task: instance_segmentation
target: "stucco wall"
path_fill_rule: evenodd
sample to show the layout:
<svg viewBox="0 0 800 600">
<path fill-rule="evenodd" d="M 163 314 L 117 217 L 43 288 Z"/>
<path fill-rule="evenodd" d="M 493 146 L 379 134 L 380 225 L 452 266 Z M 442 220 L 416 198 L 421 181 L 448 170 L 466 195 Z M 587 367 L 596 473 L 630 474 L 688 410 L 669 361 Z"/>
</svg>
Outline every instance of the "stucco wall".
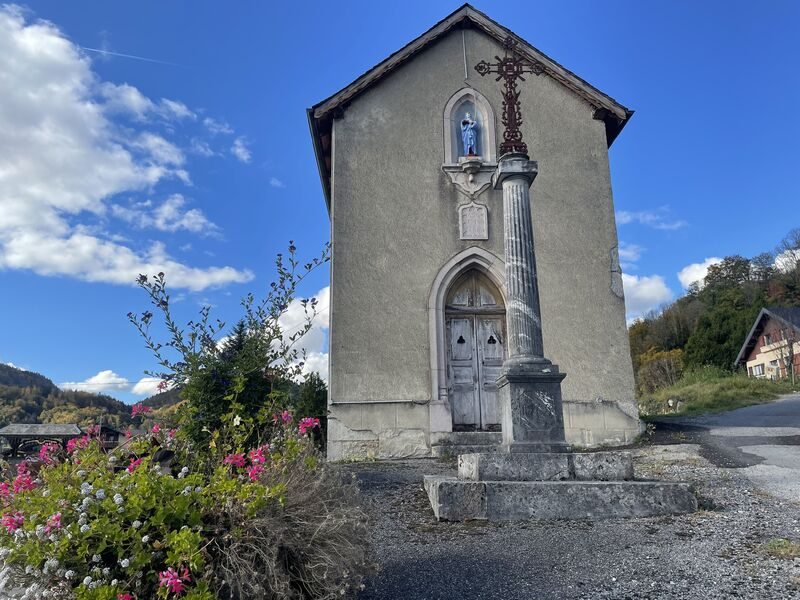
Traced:
<svg viewBox="0 0 800 600">
<path fill-rule="evenodd" d="M 449 98 L 461 88 L 472 87 L 488 98 L 499 121 L 501 110 L 500 86 L 493 77 L 481 78 L 471 67 L 480 60 L 502 54 L 502 48 L 478 30 L 465 31 L 468 71 L 465 82 L 461 32 L 451 33 L 352 102 L 334 123 L 333 144 L 331 336 L 330 395 L 333 417 L 352 430 L 361 413 L 358 406 L 340 407 L 336 404 L 384 402 L 424 404 L 432 399 L 427 302 L 436 273 L 451 257 L 471 246 L 479 246 L 503 258 L 502 193 L 488 189 L 477 201 L 489 205 L 489 241 L 459 241 L 457 206 L 469 200 L 458 192 L 441 169 L 444 152 L 443 109 Z M 539 161 L 539 175 L 532 187 L 534 230 L 539 277 L 545 354 L 567 374 L 562 388 L 565 402 L 612 402 L 633 419 L 636 414 L 623 300 L 611 291 L 612 249 L 617 245 L 604 124 L 592 118 L 592 107 L 548 76 L 530 76 L 521 83 L 525 137 L 532 159 Z M 394 428 L 404 427 L 394 416 Z"/>
</svg>

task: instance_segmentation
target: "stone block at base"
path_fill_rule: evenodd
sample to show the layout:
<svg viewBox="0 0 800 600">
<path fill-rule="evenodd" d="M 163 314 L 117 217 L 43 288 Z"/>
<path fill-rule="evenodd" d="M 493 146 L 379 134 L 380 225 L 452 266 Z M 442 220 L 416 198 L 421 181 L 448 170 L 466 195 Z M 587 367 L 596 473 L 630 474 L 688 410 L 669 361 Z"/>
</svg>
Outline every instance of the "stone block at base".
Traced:
<svg viewBox="0 0 800 600">
<path fill-rule="evenodd" d="M 630 453 L 624 452 L 564 453 L 539 453 L 521 454 L 483 453 L 460 454 L 458 464 L 458 477 L 465 480 L 478 481 L 542 481 L 565 480 L 598 481 L 625 481 L 634 479 L 633 463 Z"/>
<path fill-rule="evenodd" d="M 647 481 L 466 481 L 454 477 L 426 476 L 423 482 L 438 520 L 460 521 L 474 519 L 505 521 L 532 519 L 583 519 L 596 520 L 612 518 L 643 517 L 694 512 L 697 508 L 697 501 L 690 484 Z"/>
</svg>

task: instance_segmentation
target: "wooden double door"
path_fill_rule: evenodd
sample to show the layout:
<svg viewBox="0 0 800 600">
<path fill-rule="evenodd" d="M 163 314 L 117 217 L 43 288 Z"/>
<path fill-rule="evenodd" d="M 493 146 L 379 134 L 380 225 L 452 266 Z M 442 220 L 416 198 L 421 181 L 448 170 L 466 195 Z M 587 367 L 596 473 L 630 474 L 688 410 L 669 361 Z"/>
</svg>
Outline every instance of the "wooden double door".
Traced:
<svg viewBox="0 0 800 600">
<path fill-rule="evenodd" d="M 482 273 L 469 272 L 457 283 L 449 296 L 446 315 L 448 392 L 455 430 L 498 430 L 500 425 L 500 408 L 496 381 L 505 357 L 505 319 L 504 308 L 499 291 Z"/>
</svg>

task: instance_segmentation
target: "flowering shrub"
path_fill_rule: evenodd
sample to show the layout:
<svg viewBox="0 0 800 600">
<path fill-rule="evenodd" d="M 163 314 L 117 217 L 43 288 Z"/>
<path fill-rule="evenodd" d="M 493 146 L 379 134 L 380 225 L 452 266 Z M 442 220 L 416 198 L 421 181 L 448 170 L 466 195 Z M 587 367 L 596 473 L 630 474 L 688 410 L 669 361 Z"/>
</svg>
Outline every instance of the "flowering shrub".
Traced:
<svg viewBox="0 0 800 600">
<path fill-rule="evenodd" d="M 40 463 L 22 462 L 0 488 L 0 588 L 28 587 L 27 597 L 90 600 L 257 598 L 299 597 L 320 598 L 341 596 L 358 589 L 365 569 L 363 516 L 352 500 L 352 491 L 329 473 L 306 433 L 317 424 L 303 418 L 303 434 L 291 418 L 280 419 L 269 442 L 250 449 L 230 445 L 249 435 L 235 431 L 217 431 L 213 468 L 193 462 L 191 448 L 179 432 L 151 431 L 146 437 L 132 438 L 111 452 L 104 451 L 93 430 L 63 451 L 51 446 L 43 447 Z"/>
</svg>

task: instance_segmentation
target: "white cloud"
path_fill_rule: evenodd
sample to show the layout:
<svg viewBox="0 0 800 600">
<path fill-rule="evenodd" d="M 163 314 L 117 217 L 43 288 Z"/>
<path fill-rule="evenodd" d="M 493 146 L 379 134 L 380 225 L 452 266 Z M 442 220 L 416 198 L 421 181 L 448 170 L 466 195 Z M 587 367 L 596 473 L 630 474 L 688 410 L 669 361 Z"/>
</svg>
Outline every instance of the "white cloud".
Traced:
<svg viewBox="0 0 800 600">
<path fill-rule="evenodd" d="M 249 163 L 252 157 L 251 152 L 247 146 L 245 138 L 241 136 L 235 139 L 230 151 L 237 159 L 244 163 Z"/>
<path fill-rule="evenodd" d="M 329 328 L 329 316 L 330 286 L 325 286 L 314 296 L 317 300 L 317 314 L 312 322 L 312 327 L 298 342 L 298 350 L 304 349 L 306 353 L 306 362 L 303 369 L 304 374 L 314 371 L 320 372 L 320 376 L 327 382 L 327 364 L 328 355 L 327 332 Z M 306 321 L 306 317 L 300 300 L 297 299 L 291 302 L 286 312 L 281 316 L 279 323 L 285 338 L 301 329 Z"/>
<path fill-rule="evenodd" d="M 284 188 L 286 187 L 285 183 L 276 177 L 271 177 L 269 181 L 270 186 L 277 188 Z"/>
<path fill-rule="evenodd" d="M 683 288 L 688 289 L 691 284 L 697 282 L 702 287 L 709 267 L 713 265 L 721 263 L 722 259 L 718 257 L 710 257 L 699 263 L 693 263 L 686 266 L 676 274 Z"/>
<path fill-rule="evenodd" d="M 629 320 L 639 317 L 672 299 L 673 295 L 671 291 L 667 286 L 663 277 L 659 275 L 647 276 L 637 276 L 622 273 L 622 277 L 625 295 L 625 301 L 627 316 Z"/>
<path fill-rule="evenodd" d="M 212 222 L 198 209 L 185 209 L 186 199 L 180 194 L 172 194 L 163 203 L 151 209 L 152 205 L 151 201 L 137 203 L 129 207 L 118 205 L 112 205 L 111 210 L 113 215 L 140 228 L 154 228 L 160 231 L 169 232 L 175 232 L 181 230 L 207 235 L 216 235 L 219 228 Z M 182 251 L 185 246 L 181 246 Z"/>
<path fill-rule="evenodd" d="M 642 253 L 644 250 L 642 247 L 635 244 L 629 244 L 625 242 L 620 242 L 618 249 L 620 260 L 624 262 L 636 262 L 640 258 Z"/>
<path fill-rule="evenodd" d="M 252 280 L 252 273 L 229 267 L 195 268 L 172 260 L 158 243 L 143 252 L 135 251 L 118 240 L 105 237 L 82 224 L 73 224 L 77 218 L 105 215 L 109 199 L 118 193 L 148 190 L 164 179 L 188 180 L 181 149 L 155 132 L 122 128 L 110 118 L 123 110 L 134 115 L 146 115 L 155 104 L 131 86 L 107 87 L 92 70 L 89 58 L 50 22 L 27 22 L 18 8 L 0 6 L 0 196 L 0 269 L 30 270 L 38 274 L 67 276 L 90 281 L 133 285 L 138 273 L 166 272 L 173 286 L 194 289 Z M 160 104 L 177 116 L 183 110 L 176 104 Z"/>
<path fill-rule="evenodd" d="M 668 210 L 665 206 L 655 211 L 639 211 L 635 212 L 627 211 L 618 211 L 616 214 L 616 221 L 618 225 L 624 225 L 632 223 L 637 223 L 657 229 L 662 230 L 675 230 L 686 226 L 688 223 L 683 220 L 668 220 Z"/>
<path fill-rule="evenodd" d="M 216 120 L 210 117 L 206 117 L 203 121 L 204 125 L 210 133 L 215 134 L 233 134 L 233 129 L 225 122 Z"/>
<path fill-rule="evenodd" d="M 67 390 L 73 390 L 97 393 L 116 391 L 125 391 L 129 389 L 130 385 L 127 379 L 123 377 L 111 370 L 102 370 L 95 375 L 81 382 L 66 382 L 59 385 L 60 388 Z"/>
<path fill-rule="evenodd" d="M 98 85 L 98 93 L 105 100 L 104 110 L 109 112 L 129 115 L 135 119 L 142 120 L 155 116 L 168 120 L 195 119 L 196 115 L 183 102 L 162 98 L 157 104 L 145 96 L 136 88 L 128 84 L 117 84 L 110 82 L 103 82 Z"/>
<path fill-rule="evenodd" d="M 150 377 L 143 377 L 136 383 L 132 387 L 130 391 L 135 395 L 144 396 L 151 396 L 159 392 L 159 386 L 161 383 L 161 379 Z"/>
<path fill-rule="evenodd" d="M 190 150 L 195 154 L 206 157 L 214 156 L 216 154 L 214 151 L 206 141 L 195 138 L 193 138 L 191 142 Z"/>
</svg>

